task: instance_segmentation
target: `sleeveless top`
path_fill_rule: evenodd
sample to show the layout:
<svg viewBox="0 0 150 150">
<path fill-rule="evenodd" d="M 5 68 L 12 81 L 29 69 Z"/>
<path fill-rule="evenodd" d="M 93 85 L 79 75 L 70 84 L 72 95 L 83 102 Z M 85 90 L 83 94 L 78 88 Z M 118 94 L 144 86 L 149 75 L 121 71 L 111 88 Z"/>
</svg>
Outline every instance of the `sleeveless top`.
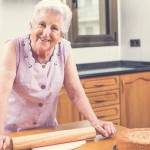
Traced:
<svg viewBox="0 0 150 150">
<path fill-rule="evenodd" d="M 8 111 L 5 126 L 5 133 L 14 132 L 27 129 L 36 128 L 51 127 L 57 125 L 56 116 L 57 107 L 58 99 L 58 95 L 63 83 L 64 79 L 64 70 L 65 66 L 68 56 L 68 51 L 71 47 L 70 42 L 62 38 L 62 40 L 54 47 L 53 54 L 50 59 L 46 64 L 41 64 L 35 61 L 32 51 L 31 46 L 30 35 L 26 35 L 28 36 L 19 37 L 14 40 L 16 44 L 17 64 L 16 76 L 14 82 L 13 86 L 12 91 L 8 100 Z"/>
</svg>

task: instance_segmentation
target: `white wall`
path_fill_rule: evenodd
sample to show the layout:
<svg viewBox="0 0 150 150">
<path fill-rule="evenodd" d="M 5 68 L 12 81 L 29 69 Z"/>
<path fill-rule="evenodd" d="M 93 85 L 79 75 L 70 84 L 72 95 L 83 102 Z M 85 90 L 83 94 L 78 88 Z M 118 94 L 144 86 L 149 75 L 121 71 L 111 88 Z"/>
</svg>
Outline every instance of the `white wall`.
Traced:
<svg viewBox="0 0 150 150">
<path fill-rule="evenodd" d="M 32 12 L 33 7 L 35 2 L 40 1 L 38 0 L 0 0 L 0 45 L 1 45 L 6 41 L 11 38 L 13 38 L 20 35 L 28 34 L 29 32 L 29 25 L 28 25 Z M 73 50 L 75 62 L 78 64 L 80 63 L 99 62 L 110 61 L 119 60 L 121 59 L 121 55 L 120 46 L 107 46 L 103 47 L 82 48 L 74 49 Z M 117 8 L 120 9 L 120 7 Z"/>
<path fill-rule="evenodd" d="M 31 12 L 33 8 L 33 6 L 35 2 L 31 0 L 0 0 L 0 45 L 1 45 L 6 41 L 9 39 L 13 38 L 17 36 L 22 35 L 29 33 L 29 23 L 31 15 Z"/>
<path fill-rule="evenodd" d="M 150 1 L 148 0 L 121 0 L 120 4 L 121 16 L 121 58 L 125 60 L 145 61 L 150 61 Z M 129 42 L 130 39 L 141 39 L 141 47 L 130 47 Z"/>
</svg>

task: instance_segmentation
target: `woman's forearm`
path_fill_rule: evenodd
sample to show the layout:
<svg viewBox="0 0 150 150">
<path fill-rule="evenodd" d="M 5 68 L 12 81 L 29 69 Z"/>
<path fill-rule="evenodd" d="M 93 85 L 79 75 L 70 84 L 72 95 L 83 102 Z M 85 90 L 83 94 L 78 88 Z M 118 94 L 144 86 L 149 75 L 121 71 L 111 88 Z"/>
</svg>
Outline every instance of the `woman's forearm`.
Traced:
<svg viewBox="0 0 150 150">
<path fill-rule="evenodd" d="M 88 99 L 85 93 L 83 88 L 82 87 L 78 87 L 78 90 L 71 88 L 73 89 L 69 89 L 69 93 L 68 94 L 70 98 L 79 111 L 88 119 L 91 123 L 97 120 L 97 118 L 94 112 Z"/>
<path fill-rule="evenodd" d="M 4 123 L 6 119 L 7 110 L 8 98 L 10 94 L 12 87 L 13 83 L 14 75 L 9 72 L 10 71 L 2 71 L 4 72 L 0 72 L 0 133 L 3 133 L 4 131 Z"/>
<path fill-rule="evenodd" d="M 0 96 L 0 133 L 4 133 L 4 123 L 6 118 L 7 110 L 7 101 L 3 99 L 3 96 Z"/>
<path fill-rule="evenodd" d="M 67 61 L 65 69 L 65 74 L 64 85 L 68 94 L 69 98 L 71 99 L 74 104 L 78 109 L 91 123 L 96 120 L 97 122 L 97 118 L 91 106 L 87 97 L 83 88 L 80 80 L 78 74 L 76 66 L 73 60 L 72 50 L 71 52 L 70 50 L 70 54 Z"/>
</svg>

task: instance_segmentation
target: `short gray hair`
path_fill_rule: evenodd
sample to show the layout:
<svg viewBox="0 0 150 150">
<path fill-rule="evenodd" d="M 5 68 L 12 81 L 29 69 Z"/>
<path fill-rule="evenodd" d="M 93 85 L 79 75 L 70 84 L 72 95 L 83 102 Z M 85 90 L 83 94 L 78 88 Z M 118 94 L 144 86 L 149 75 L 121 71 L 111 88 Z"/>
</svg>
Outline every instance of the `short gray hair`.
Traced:
<svg viewBox="0 0 150 150">
<path fill-rule="evenodd" d="M 68 31 L 71 23 L 72 15 L 71 9 L 65 4 L 61 2 L 59 1 L 61 0 L 42 0 L 36 4 L 34 8 L 33 16 L 32 21 L 36 20 L 38 16 L 38 14 L 39 12 L 44 10 L 45 11 L 47 10 L 54 11 L 61 14 L 62 16 L 62 21 L 61 32 L 64 34 L 66 34 Z"/>
</svg>

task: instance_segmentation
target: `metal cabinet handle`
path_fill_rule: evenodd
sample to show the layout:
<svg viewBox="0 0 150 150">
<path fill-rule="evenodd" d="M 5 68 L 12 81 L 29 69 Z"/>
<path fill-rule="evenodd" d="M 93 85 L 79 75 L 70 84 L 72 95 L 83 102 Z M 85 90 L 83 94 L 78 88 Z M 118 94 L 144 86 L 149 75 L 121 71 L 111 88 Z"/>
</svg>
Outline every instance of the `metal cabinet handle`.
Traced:
<svg viewBox="0 0 150 150">
<path fill-rule="evenodd" d="M 102 87 L 106 85 L 100 84 L 95 84 L 95 87 Z"/>
<path fill-rule="evenodd" d="M 106 117 L 107 116 L 103 115 L 101 116 L 99 117 L 102 118 Z"/>
<path fill-rule="evenodd" d="M 101 103 L 107 101 L 105 100 L 95 100 L 95 102 Z"/>
</svg>

